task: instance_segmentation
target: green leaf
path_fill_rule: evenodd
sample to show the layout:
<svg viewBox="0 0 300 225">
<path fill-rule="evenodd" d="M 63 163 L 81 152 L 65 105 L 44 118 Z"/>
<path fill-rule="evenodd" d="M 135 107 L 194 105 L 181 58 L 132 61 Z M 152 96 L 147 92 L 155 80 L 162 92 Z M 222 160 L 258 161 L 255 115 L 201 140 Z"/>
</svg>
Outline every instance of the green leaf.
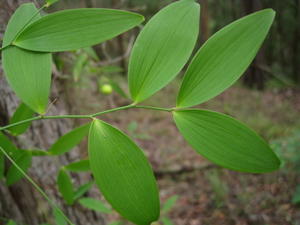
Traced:
<svg viewBox="0 0 300 225">
<path fill-rule="evenodd" d="M 159 198 L 157 185 L 150 165 L 140 148 L 127 136 L 119 130 L 104 122 L 95 119 L 91 126 L 89 136 L 89 156 L 91 169 L 97 184 L 105 198 L 112 206 L 116 210 L 123 216 L 129 220 L 139 225 L 149 225 L 152 221 L 156 221 L 159 216 Z"/>
<path fill-rule="evenodd" d="M 36 112 L 44 115 L 48 102 L 48 97 L 50 92 L 51 76 L 51 62 L 52 64 L 51 54 L 47 53 L 40 53 L 23 50 L 11 45 L 3 50 L 2 51 L 3 68 L 9 84 L 16 94 L 22 101 Z M 9 22 L 7 30 L 4 37 L 4 44 L 10 44 L 20 30 L 36 20 L 41 17 L 37 10 L 33 4 L 23 4 L 16 12 Z"/>
<path fill-rule="evenodd" d="M 88 55 L 84 53 L 83 53 L 79 55 L 76 60 L 75 64 L 73 68 L 73 78 L 76 83 L 80 78 L 83 71 L 83 69 L 88 60 Z"/>
<path fill-rule="evenodd" d="M 63 169 L 62 168 L 59 172 L 57 179 L 57 183 L 59 191 L 64 199 L 68 205 L 72 205 L 74 201 L 74 191 L 72 182 L 70 177 L 68 173 Z"/>
<path fill-rule="evenodd" d="M 14 144 L 1 132 L 0 133 L 0 147 L 2 147 L 5 151 L 7 153 L 14 159 L 16 159 L 16 157 L 18 157 L 20 153 Z"/>
<path fill-rule="evenodd" d="M 259 173 L 270 172 L 278 169 L 280 165 L 280 161 L 266 142 L 253 131 L 238 121 L 226 115 L 210 111 L 194 109 L 196 110 L 184 110 L 174 112 L 174 118 L 177 126 L 180 132 L 191 146 L 200 154 L 215 163 L 226 168 L 238 171 L 254 173 Z"/>
<path fill-rule="evenodd" d="M 0 154 L 0 180 L 4 177 L 5 167 L 5 158 L 3 153 L 1 151 Z"/>
<path fill-rule="evenodd" d="M 60 213 L 57 209 L 53 209 L 53 213 L 56 225 L 68 225 L 67 221 L 65 219 L 61 213 L 61 211 Z"/>
<path fill-rule="evenodd" d="M 113 222 L 112 222 L 108 225 L 121 225 L 122 224 L 121 221 L 115 221 Z"/>
<path fill-rule="evenodd" d="M 130 59 L 129 66 L 129 87 L 132 99 L 137 103 L 145 100 L 170 82 L 181 70 L 189 59 L 194 47 L 198 36 L 199 28 L 200 6 L 192 0 L 182 0 L 172 4 L 163 9 L 148 22 L 138 37 L 134 45 Z"/>
<path fill-rule="evenodd" d="M 292 202 L 294 204 L 299 204 L 300 202 L 300 186 L 299 184 L 296 188 L 296 190 L 294 194 L 293 193 Z"/>
<path fill-rule="evenodd" d="M 169 212 L 176 203 L 178 199 L 178 195 L 175 195 L 173 196 L 166 200 L 166 201 L 163 206 L 162 211 L 164 213 L 165 213 Z"/>
<path fill-rule="evenodd" d="M 79 203 L 83 206 L 87 208 L 98 212 L 107 213 L 111 213 L 112 211 L 112 210 L 107 208 L 104 203 L 98 200 L 91 198 L 83 198 L 79 200 Z"/>
<path fill-rule="evenodd" d="M 14 44 L 22 48 L 35 51 L 50 52 L 56 52 L 73 50 L 101 43 L 114 37 L 140 24 L 143 20 L 143 16 L 133 13 L 119 10 L 90 8 L 88 9 L 79 9 L 65 10 L 50 14 L 45 16 L 29 26 L 18 36 Z"/>
<path fill-rule="evenodd" d="M 94 47 L 88 47 L 81 49 L 91 58 L 95 61 L 100 61 L 100 60 L 96 52 L 93 48 Z"/>
<path fill-rule="evenodd" d="M 45 53 L 32 52 L 24 50 L 14 46 L 10 46 L 2 51 L 3 67 L 5 73 L 9 84 L 11 88 L 15 91 L 16 95 L 27 105 L 36 112 L 43 115 L 46 111 L 50 91 L 51 79 L 51 54 Z"/>
<path fill-rule="evenodd" d="M 13 185 L 21 179 L 23 178 L 23 176 L 21 172 L 13 165 L 11 165 L 7 172 L 6 177 L 6 184 L 9 186 Z M 25 172 L 31 167 L 32 157 L 30 153 L 26 152 L 21 152 L 15 161 L 18 166 Z"/>
<path fill-rule="evenodd" d="M 72 163 L 68 164 L 70 165 L 65 166 L 65 169 L 72 172 L 81 172 L 90 171 L 90 165 L 89 160 L 83 160 L 79 161 Z"/>
<path fill-rule="evenodd" d="M 12 220 L 9 220 L 7 224 L 5 225 L 17 225 L 17 223 Z"/>
<path fill-rule="evenodd" d="M 50 148 L 48 153 L 52 155 L 60 155 L 65 153 L 69 151 L 80 143 L 84 137 L 88 135 L 89 127 L 90 127 L 90 123 L 89 123 L 75 129 L 60 137 Z"/>
<path fill-rule="evenodd" d="M 30 153 L 31 155 L 35 157 L 36 156 L 49 156 L 49 153 L 48 152 L 44 150 L 34 149 L 33 150 L 29 149 L 21 149 L 21 151 L 25 151 Z"/>
<path fill-rule="evenodd" d="M 129 99 L 128 95 L 127 95 L 123 89 L 122 89 L 118 83 L 112 80 L 109 80 L 110 85 L 112 86 L 113 90 L 121 96 L 127 99 Z"/>
<path fill-rule="evenodd" d="M 15 112 L 10 120 L 10 124 L 16 123 L 30 118 L 33 117 L 34 113 L 35 112 L 23 103 L 21 103 Z M 29 122 L 24 124 L 9 128 L 10 133 L 15 136 L 17 136 L 23 133 L 30 127 L 31 123 L 32 122 Z"/>
<path fill-rule="evenodd" d="M 33 22 L 37 20 L 41 17 L 37 9 L 33 3 L 26 3 L 19 6 L 10 19 L 7 26 L 3 39 L 3 45 L 1 46 L 5 47 L 11 44 L 15 39 L 19 32 L 25 28 L 26 26 L 31 25 L 29 21 Z"/>
<path fill-rule="evenodd" d="M 87 193 L 88 190 L 90 190 L 94 183 L 93 181 L 87 183 L 83 185 L 82 185 L 75 191 L 74 196 L 74 200 L 76 200 L 83 196 L 86 192 Z"/>
<path fill-rule="evenodd" d="M 167 217 L 163 217 L 162 219 L 163 225 L 173 225 L 172 221 Z"/>
<path fill-rule="evenodd" d="M 210 38 L 200 49 L 194 58 L 186 73 L 177 98 L 177 107 L 188 107 L 202 103 L 216 96 L 232 85 L 245 71 L 254 58 L 267 34 L 274 19 L 275 13 L 272 9 L 267 9 L 249 15 L 238 20 L 223 28 Z"/>
</svg>

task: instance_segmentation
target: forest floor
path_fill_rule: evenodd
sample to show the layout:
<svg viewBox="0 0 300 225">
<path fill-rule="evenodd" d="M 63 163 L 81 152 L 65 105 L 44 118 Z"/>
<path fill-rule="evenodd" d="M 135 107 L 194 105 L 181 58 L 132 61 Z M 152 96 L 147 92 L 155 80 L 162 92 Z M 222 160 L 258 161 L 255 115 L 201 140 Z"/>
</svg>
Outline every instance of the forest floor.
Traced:
<svg viewBox="0 0 300 225">
<path fill-rule="evenodd" d="M 175 225 L 271 225 L 300 225 L 300 208 L 291 203 L 297 184 L 300 184 L 300 170 L 296 168 L 300 162 L 300 158 L 297 154 L 300 150 L 300 91 L 291 89 L 279 90 L 272 89 L 264 91 L 250 90 L 238 84 L 228 90 L 221 95 L 198 107 L 218 111 L 235 117 L 247 124 L 269 141 L 284 163 L 279 171 L 268 174 L 257 175 L 234 172 L 213 165 L 199 155 L 185 142 L 175 126 L 169 113 L 143 110 L 131 110 L 113 113 L 104 117 L 105 120 L 111 122 L 134 138 L 145 151 L 152 164 L 158 180 L 162 202 L 174 195 L 178 195 L 178 201 L 167 215 Z M 107 97 L 97 94 L 96 86 L 89 96 L 85 95 L 76 98 L 80 108 L 87 110 L 80 113 L 95 111 L 100 106 L 104 109 L 129 103 L 115 94 Z M 170 107 L 174 105 L 179 84 L 178 80 L 173 83 L 143 104 Z M 84 99 L 90 99 L 88 103 Z"/>
</svg>

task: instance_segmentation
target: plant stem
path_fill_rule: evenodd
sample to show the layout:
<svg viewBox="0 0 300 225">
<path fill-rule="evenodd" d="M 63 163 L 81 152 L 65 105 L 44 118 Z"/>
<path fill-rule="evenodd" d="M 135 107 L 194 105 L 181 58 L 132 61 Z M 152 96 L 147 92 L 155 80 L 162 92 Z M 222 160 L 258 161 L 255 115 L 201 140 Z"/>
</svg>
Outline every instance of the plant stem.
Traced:
<svg viewBox="0 0 300 225">
<path fill-rule="evenodd" d="M 18 126 L 26 123 L 39 120 L 54 119 L 58 119 L 75 118 L 79 118 L 92 119 L 95 117 L 105 114 L 123 110 L 134 108 L 146 109 L 160 111 L 171 112 L 175 110 L 172 108 L 163 108 L 150 106 L 146 106 L 131 104 L 129 105 L 128 105 L 120 107 L 107 110 L 93 114 L 85 115 L 62 115 L 50 116 L 46 116 L 42 115 L 38 116 L 28 119 L 11 124 L 10 124 L 6 126 L 0 127 L 0 131 L 6 130 L 12 127 Z"/>
<path fill-rule="evenodd" d="M 18 170 L 35 188 L 49 203 L 53 208 L 59 212 L 70 225 L 74 225 L 71 221 L 63 212 L 48 196 L 31 178 L 21 169 L 18 165 L 6 152 L 1 146 L 0 149 L 1 151 L 9 160 Z"/>
<path fill-rule="evenodd" d="M 90 115 L 90 117 L 95 117 L 105 114 L 117 111 L 129 109 L 134 107 L 135 106 L 131 104 L 129 105 L 124 106 L 116 108 L 115 108 L 108 110 L 100 112 Z"/>
<path fill-rule="evenodd" d="M 163 111 L 170 112 L 174 111 L 174 109 L 172 108 L 163 108 L 150 106 L 136 105 L 132 108 L 150 109 L 149 110 Z"/>
</svg>

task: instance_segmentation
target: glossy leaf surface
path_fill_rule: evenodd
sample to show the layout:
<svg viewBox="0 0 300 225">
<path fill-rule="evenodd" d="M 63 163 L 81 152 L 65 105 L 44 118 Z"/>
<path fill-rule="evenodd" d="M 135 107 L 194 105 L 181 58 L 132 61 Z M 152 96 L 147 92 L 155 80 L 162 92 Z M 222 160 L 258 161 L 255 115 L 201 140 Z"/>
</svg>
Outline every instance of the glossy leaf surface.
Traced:
<svg viewBox="0 0 300 225">
<path fill-rule="evenodd" d="M 7 172 L 6 177 L 6 184 L 9 186 L 14 184 L 24 177 L 23 176 L 21 172 L 13 165 L 11 165 Z M 27 152 L 23 152 L 19 154 L 15 161 L 18 166 L 25 172 L 30 168 L 32 160 L 32 156 Z"/>
<path fill-rule="evenodd" d="M 267 143 L 253 131 L 238 121 L 226 115 L 210 111 L 200 110 L 186 110 L 174 112 L 174 118 L 177 126 L 180 132 L 191 146 L 200 154 L 211 161 L 223 167 L 242 172 L 261 173 L 274 171 L 279 168 L 280 164 L 279 160 Z"/>
<path fill-rule="evenodd" d="M 134 45 L 130 59 L 129 66 L 129 86 L 132 99 L 136 102 L 141 102 L 152 95 L 170 82 L 180 71 L 189 59 L 197 39 L 199 30 L 199 23 L 200 9 L 199 5 L 192 0 L 182 0 L 169 5 L 156 14 L 145 26 L 138 37 Z"/>
<path fill-rule="evenodd" d="M 14 46 L 9 46 L 2 51 L 3 68 L 7 78 L 8 82 L 11 87 L 22 101 L 37 113 L 44 114 L 48 103 L 48 99 L 50 91 L 51 77 L 51 62 L 52 64 L 51 54 L 47 53 L 38 53 L 24 50 Z M 37 19 L 41 17 L 38 13 L 38 11 L 33 4 L 23 4 L 16 12 L 17 15 L 13 16 L 10 21 L 4 38 L 4 43 L 7 44 L 11 42 L 23 26 L 34 21 L 33 17 L 35 14 Z M 16 20 L 21 20 L 21 22 Z"/>
<path fill-rule="evenodd" d="M 127 136 L 119 130 L 104 122 L 99 120 L 95 120 L 91 126 L 89 137 L 89 156 L 91 169 L 97 184 L 105 198 L 112 206 L 116 210 L 124 217 L 138 225 L 149 225 L 152 221 L 156 221 L 159 216 L 159 198 L 157 186 L 151 167 L 140 148 Z"/>
<path fill-rule="evenodd" d="M 29 26 L 18 36 L 14 44 L 25 49 L 34 51 L 51 52 L 56 52 L 73 50 L 86 47 L 100 43 L 110 39 L 140 24 L 143 20 L 142 16 L 134 13 L 118 10 L 90 8 L 92 9 L 79 9 L 65 10 L 50 14 L 45 16 Z"/>
<path fill-rule="evenodd" d="M 106 213 L 110 213 L 112 212 L 111 209 L 108 209 L 103 202 L 92 198 L 83 198 L 79 200 L 79 203 L 85 207 L 92 210 L 99 212 Z"/>
<path fill-rule="evenodd" d="M 10 120 L 10 124 L 16 123 L 20 121 L 28 119 L 34 116 L 34 111 L 23 103 L 21 103 L 15 112 Z M 28 122 L 28 123 L 23 124 L 13 127 L 9 128 L 10 133 L 15 136 L 19 135 L 23 133 L 30 127 L 31 123 L 32 122 Z"/>
<path fill-rule="evenodd" d="M 252 14 L 242 18 L 230 24 L 219 31 L 208 40 L 200 49 L 191 63 L 185 75 L 177 100 L 177 107 L 188 107 L 202 103 L 218 95 L 234 83 L 245 71 L 254 58 L 267 34 L 274 19 L 275 13 L 272 9 L 266 9 Z"/>
<path fill-rule="evenodd" d="M 89 123 L 74 129 L 74 130 L 71 131 L 62 136 L 53 144 L 49 150 L 49 154 L 54 155 L 58 155 L 63 154 L 69 151 L 76 146 L 82 141 L 84 137 L 88 135 L 89 127 L 90 127 L 90 123 Z"/>
<path fill-rule="evenodd" d="M 59 191 L 66 202 L 67 204 L 72 205 L 74 201 L 74 192 L 73 185 L 71 179 L 71 178 L 67 172 L 63 169 L 62 168 L 59 172 L 57 179 L 57 183 Z"/>
</svg>

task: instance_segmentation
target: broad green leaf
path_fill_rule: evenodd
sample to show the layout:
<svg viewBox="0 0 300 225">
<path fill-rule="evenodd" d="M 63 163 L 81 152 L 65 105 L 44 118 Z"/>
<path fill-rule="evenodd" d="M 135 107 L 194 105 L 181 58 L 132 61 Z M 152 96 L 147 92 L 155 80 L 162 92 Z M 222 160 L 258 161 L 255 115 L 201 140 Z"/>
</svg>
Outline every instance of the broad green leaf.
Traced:
<svg viewBox="0 0 300 225">
<path fill-rule="evenodd" d="M 80 160 L 82 161 L 78 161 L 70 164 L 66 166 L 65 167 L 66 170 L 73 172 L 81 172 L 90 171 L 90 165 L 89 160 Z"/>
<path fill-rule="evenodd" d="M 34 114 L 34 111 L 23 103 L 21 103 L 15 112 L 10 120 L 10 124 L 11 124 L 24 120 L 31 118 Z M 29 122 L 24 124 L 9 128 L 10 133 L 15 136 L 19 135 L 23 133 L 30 127 L 31 123 L 32 122 Z"/>
<path fill-rule="evenodd" d="M 267 34 L 274 19 L 275 13 L 272 9 L 267 9 L 252 14 L 242 18 L 230 24 L 219 31 L 208 40 L 200 49 L 192 61 L 184 77 L 184 79 L 177 98 L 177 107 L 188 107 L 202 103 L 218 95 L 230 86 L 242 75 L 254 58 Z"/>
<path fill-rule="evenodd" d="M 0 180 L 4 177 L 5 165 L 5 158 L 3 153 L 1 151 L 0 154 Z"/>
<path fill-rule="evenodd" d="M 226 115 L 210 111 L 194 109 L 196 110 L 184 110 L 174 112 L 174 118 L 177 126 L 180 132 L 191 146 L 200 154 L 211 161 L 223 167 L 242 172 L 259 173 L 270 172 L 278 169 L 280 165 L 280 161 L 266 142 L 253 131 L 243 124 L 236 120 Z"/>
<path fill-rule="evenodd" d="M 65 10 L 50 14 L 45 16 L 29 26 L 19 35 L 14 43 L 15 45 L 28 50 L 46 52 L 56 52 L 73 50 L 101 43 L 114 37 L 136 26 L 142 22 L 144 18 L 141 15 L 129 12 L 119 10 L 90 8 L 88 9 L 79 9 Z"/>
<path fill-rule="evenodd" d="M 44 114 L 46 110 L 50 91 L 51 79 L 51 54 L 45 53 L 32 52 L 25 50 L 19 48 L 14 46 L 10 46 L 2 51 L 3 67 L 5 73 L 9 84 L 19 98 L 34 111 L 40 114 Z"/>
<path fill-rule="evenodd" d="M 51 77 L 51 65 L 52 61 L 51 54 L 47 53 L 38 53 L 24 50 L 14 46 L 9 46 L 2 51 L 3 68 L 9 84 L 19 98 L 27 105 L 37 113 L 44 114 L 48 103 L 48 99 L 50 91 Z M 4 38 L 4 43 L 9 44 L 23 27 L 28 25 L 32 22 L 41 17 L 37 10 L 33 4 L 24 4 L 17 10 L 16 15 L 13 16 L 10 21 Z M 16 21 L 21 20 L 22 22 Z"/>
<path fill-rule="evenodd" d="M 7 26 L 3 39 L 3 45 L 1 46 L 5 47 L 9 45 L 14 41 L 17 36 L 24 28 L 30 24 L 30 21 L 33 22 L 40 18 L 40 14 L 36 13 L 39 12 L 33 3 L 26 3 L 19 6 L 10 19 Z"/>
<path fill-rule="evenodd" d="M 162 220 L 163 225 L 173 225 L 172 221 L 167 217 L 163 217 Z"/>
<path fill-rule="evenodd" d="M 53 213 L 56 225 L 68 225 L 68 224 L 63 215 L 58 210 L 54 209 L 53 208 Z"/>
<path fill-rule="evenodd" d="M 79 200 L 79 203 L 83 206 L 87 208 L 98 212 L 107 213 L 111 213 L 112 211 L 112 210 L 107 208 L 103 202 L 92 198 L 83 198 Z"/>
<path fill-rule="evenodd" d="M 23 176 L 21 172 L 13 165 L 11 165 L 7 172 L 6 177 L 6 184 L 9 186 L 14 184 L 24 177 Z M 32 157 L 28 152 L 23 152 L 19 154 L 15 161 L 18 166 L 25 172 L 31 167 Z"/>
<path fill-rule="evenodd" d="M 112 206 L 116 210 L 124 217 L 138 225 L 149 225 L 152 221 L 156 221 L 159 216 L 159 198 L 157 185 L 150 165 L 140 148 L 127 136 L 119 130 L 104 122 L 95 119 L 91 126 L 89 136 L 89 156 L 91 169 L 97 184 L 105 198 Z"/>
<path fill-rule="evenodd" d="M 72 205 L 74 201 L 74 191 L 72 182 L 70 177 L 68 173 L 63 169 L 62 168 L 59 172 L 57 179 L 57 183 L 59 191 L 64 199 L 68 205 Z"/>
<path fill-rule="evenodd" d="M 164 213 L 165 213 L 169 212 L 176 203 L 178 199 L 178 195 L 175 195 L 173 196 L 166 200 L 166 201 L 163 206 L 162 211 Z"/>
<path fill-rule="evenodd" d="M 93 181 L 90 182 L 82 185 L 75 191 L 74 196 L 74 200 L 76 200 L 83 196 L 88 190 L 90 190 L 94 183 Z"/>
<path fill-rule="evenodd" d="M 89 127 L 90 127 L 90 123 L 89 123 L 75 129 L 60 137 L 51 147 L 48 152 L 49 154 L 54 155 L 58 155 L 63 154 L 69 151 L 76 146 L 82 141 L 84 137 L 88 135 Z"/>
<path fill-rule="evenodd" d="M 200 6 L 192 0 L 181 0 L 170 5 L 163 9 L 148 22 L 138 37 L 134 45 L 130 59 L 129 66 L 129 87 L 132 99 L 137 103 L 145 100 L 170 82 L 181 70 L 189 59 L 194 47 L 198 36 L 199 28 Z"/>
</svg>

